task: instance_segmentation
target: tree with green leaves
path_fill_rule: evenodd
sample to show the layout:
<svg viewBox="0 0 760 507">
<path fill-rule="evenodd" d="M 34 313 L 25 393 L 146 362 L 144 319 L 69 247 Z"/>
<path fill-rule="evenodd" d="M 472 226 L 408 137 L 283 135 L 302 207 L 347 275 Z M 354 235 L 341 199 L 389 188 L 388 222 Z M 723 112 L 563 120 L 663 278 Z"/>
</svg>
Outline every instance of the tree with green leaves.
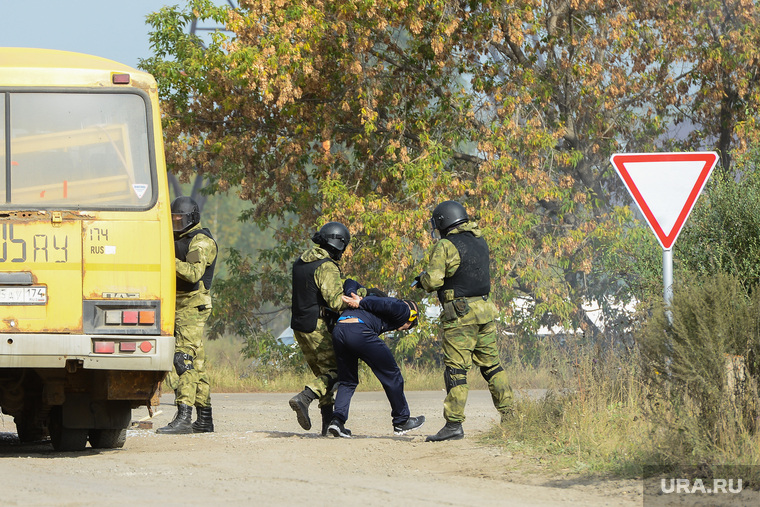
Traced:
<svg viewBox="0 0 760 507">
<path fill-rule="evenodd" d="M 709 53 L 700 52 L 698 26 L 691 33 L 693 53 L 684 55 L 680 40 L 665 31 L 693 7 L 669 1 L 667 11 L 657 12 L 654 2 L 547 1 L 345 0 L 243 0 L 237 9 L 216 6 L 206 0 L 191 0 L 185 8 L 167 7 L 149 17 L 154 56 L 140 65 L 158 78 L 163 105 L 167 158 L 170 169 L 187 178 L 199 171 L 210 183 L 210 192 L 233 190 L 251 206 L 242 217 L 261 228 L 272 227 L 277 246 L 261 252 L 236 274 L 247 277 L 254 300 L 289 307 L 289 266 L 315 228 L 332 219 L 348 224 L 354 238 L 345 258 L 345 270 L 365 283 L 406 294 L 431 239 L 425 226 L 433 207 L 442 200 L 457 199 L 476 217 L 492 248 L 492 296 L 512 325 L 533 329 L 542 324 L 580 327 L 593 336 L 598 331 L 581 306 L 595 299 L 609 315 L 617 303 L 631 300 L 640 277 L 642 254 L 656 260 L 656 244 L 646 229 L 638 225 L 607 159 L 615 151 L 654 151 L 667 142 L 666 129 L 690 108 L 692 121 L 711 126 L 710 106 L 721 102 L 718 96 L 691 97 L 698 83 L 709 87 Z M 209 19 L 227 28 L 205 45 L 185 31 L 192 19 Z M 758 16 L 753 3 L 737 1 L 730 4 L 749 13 L 740 21 L 749 33 Z M 739 63 L 725 67 L 724 82 L 744 83 Z M 736 58 L 748 63 L 755 54 L 745 45 Z M 517 297 L 529 302 L 518 315 L 512 303 Z M 742 118 L 734 106 L 735 124 Z M 745 84 L 755 94 L 755 82 Z"/>
</svg>

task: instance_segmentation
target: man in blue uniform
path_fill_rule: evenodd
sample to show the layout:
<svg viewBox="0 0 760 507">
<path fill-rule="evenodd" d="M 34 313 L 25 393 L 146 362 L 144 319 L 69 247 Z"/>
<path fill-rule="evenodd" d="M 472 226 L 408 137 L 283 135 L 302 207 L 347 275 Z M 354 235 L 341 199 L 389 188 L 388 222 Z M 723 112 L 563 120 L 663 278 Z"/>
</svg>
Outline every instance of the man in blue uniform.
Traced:
<svg viewBox="0 0 760 507">
<path fill-rule="evenodd" d="M 425 416 L 411 417 L 403 389 L 404 381 L 399 368 L 389 348 L 378 336 L 382 333 L 393 330 L 406 330 L 416 326 L 418 319 L 418 308 L 416 303 L 389 297 L 368 296 L 363 298 L 356 294 L 359 284 L 348 279 L 344 287 L 349 296 L 344 295 L 343 300 L 352 308 L 342 312 L 332 334 L 338 370 L 338 385 L 333 415 L 328 431 L 336 437 L 351 437 L 351 432 L 344 427 L 348 417 L 350 402 L 358 383 L 358 360 L 360 359 L 368 365 L 381 383 L 391 406 L 391 411 L 393 430 L 396 435 L 402 435 L 411 430 L 422 426 L 425 420 Z"/>
</svg>

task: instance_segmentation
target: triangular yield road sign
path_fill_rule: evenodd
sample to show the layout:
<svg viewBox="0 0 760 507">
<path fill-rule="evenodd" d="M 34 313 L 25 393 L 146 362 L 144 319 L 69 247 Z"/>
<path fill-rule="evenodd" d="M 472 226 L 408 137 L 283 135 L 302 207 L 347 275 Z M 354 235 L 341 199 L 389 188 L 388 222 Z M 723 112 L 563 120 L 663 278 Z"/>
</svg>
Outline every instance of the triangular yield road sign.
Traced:
<svg viewBox="0 0 760 507">
<path fill-rule="evenodd" d="M 685 152 L 681 153 L 621 153 L 612 155 L 610 161 L 636 203 L 639 207 L 664 250 L 671 249 L 704 186 L 717 162 L 719 155 L 715 152 Z"/>
</svg>

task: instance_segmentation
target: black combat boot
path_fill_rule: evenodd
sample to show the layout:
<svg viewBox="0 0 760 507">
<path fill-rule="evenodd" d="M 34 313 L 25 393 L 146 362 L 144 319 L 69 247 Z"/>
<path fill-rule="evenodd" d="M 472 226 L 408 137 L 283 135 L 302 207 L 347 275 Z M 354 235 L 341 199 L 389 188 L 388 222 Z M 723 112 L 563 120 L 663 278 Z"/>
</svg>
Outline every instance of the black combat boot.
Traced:
<svg viewBox="0 0 760 507">
<path fill-rule="evenodd" d="M 318 397 L 312 390 L 307 387 L 301 392 L 289 400 L 289 405 L 296 413 L 298 422 L 303 429 L 307 430 L 311 430 L 311 423 L 308 412 L 308 408 L 310 403 L 318 398 Z"/>
<path fill-rule="evenodd" d="M 445 426 L 435 435 L 428 436 L 425 442 L 430 442 L 450 440 L 458 440 L 463 438 L 464 434 L 461 422 L 446 422 Z"/>
<path fill-rule="evenodd" d="M 193 428 L 191 423 L 192 413 L 192 407 L 184 404 L 177 404 L 177 412 L 174 418 L 167 426 L 157 429 L 155 433 L 166 434 L 188 434 L 193 433 Z"/>
<path fill-rule="evenodd" d="M 210 405 L 206 407 L 196 407 L 197 419 L 192 425 L 193 433 L 197 433 L 214 432 L 214 427 L 212 417 L 212 409 Z"/>
<path fill-rule="evenodd" d="M 322 420 L 322 427 L 321 436 L 327 436 L 328 428 L 330 424 L 332 418 L 333 412 L 333 405 L 325 405 L 320 407 Z"/>
</svg>

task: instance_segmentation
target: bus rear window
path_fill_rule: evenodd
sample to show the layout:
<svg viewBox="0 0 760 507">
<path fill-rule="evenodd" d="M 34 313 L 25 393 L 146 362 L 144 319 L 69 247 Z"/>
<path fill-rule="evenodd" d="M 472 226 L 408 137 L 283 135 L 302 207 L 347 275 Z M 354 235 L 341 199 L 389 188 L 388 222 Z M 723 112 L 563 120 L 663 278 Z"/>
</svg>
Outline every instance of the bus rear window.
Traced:
<svg viewBox="0 0 760 507">
<path fill-rule="evenodd" d="M 1 152 L 4 156 L 1 164 L 4 169 L 0 206 L 18 208 L 94 209 L 146 208 L 154 199 L 150 143 L 146 103 L 140 95 L 129 93 L 94 93 L 8 92 L 4 98 L 3 125 L 9 125 L 9 131 L 3 133 Z"/>
</svg>

